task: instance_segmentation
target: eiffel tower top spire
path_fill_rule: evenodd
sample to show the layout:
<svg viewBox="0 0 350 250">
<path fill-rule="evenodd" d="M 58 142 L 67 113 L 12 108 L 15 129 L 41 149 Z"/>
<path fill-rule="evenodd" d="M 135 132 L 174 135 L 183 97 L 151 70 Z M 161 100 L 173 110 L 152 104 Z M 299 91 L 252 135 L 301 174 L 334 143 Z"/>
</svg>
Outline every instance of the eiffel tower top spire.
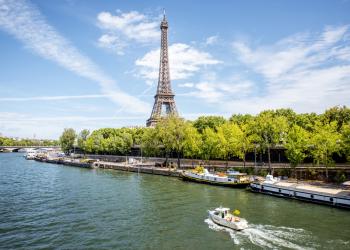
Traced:
<svg viewBox="0 0 350 250">
<path fill-rule="evenodd" d="M 162 116 L 172 114 L 177 116 L 177 112 L 174 97 L 171 86 L 170 77 L 169 59 L 168 52 L 168 22 L 165 14 L 165 10 L 163 10 L 163 19 L 160 24 L 161 34 L 160 64 L 159 69 L 159 76 L 158 81 L 157 92 L 155 96 L 155 101 L 152 112 L 151 117 L 147 121 L 147 126 L 153 127 Z"/>
</svg>

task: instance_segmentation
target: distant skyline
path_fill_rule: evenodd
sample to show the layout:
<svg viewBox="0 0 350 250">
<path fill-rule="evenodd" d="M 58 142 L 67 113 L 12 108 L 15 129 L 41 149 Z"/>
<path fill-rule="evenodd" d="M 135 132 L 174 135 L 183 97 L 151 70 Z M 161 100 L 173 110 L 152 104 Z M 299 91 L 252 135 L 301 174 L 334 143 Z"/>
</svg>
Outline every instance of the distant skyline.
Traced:
<svg viewBox="0 0 350 250">
<path fill-rule="evenodd" d="M 150 115 L 157 84 L 159 61 L 160 33 L 159 27 L 164 7 L 169 21 L 169 55 L 172 85 L 178 110 L 182 117 L 194 119 L 201 115 L 221 115 L 228 117 L 234 113 L 248 113 L 255 114 L 266 109 L 291 108 L 298 112 L 319 112 L 336 105 L 350 105 L 350 0 L 310 1 L 251 1 L 207 1 L 203 2 L 173 1 L 139 1 L 63 0 L 59 1 L 33 0 L 0 0 L 0 133 L 5 136 L 20 137 L 57 139 L 65 127 L 72 127 L 78 132 L 83 129 L 91 130 L 105 127 L 144 126 Z"/>
</svg>

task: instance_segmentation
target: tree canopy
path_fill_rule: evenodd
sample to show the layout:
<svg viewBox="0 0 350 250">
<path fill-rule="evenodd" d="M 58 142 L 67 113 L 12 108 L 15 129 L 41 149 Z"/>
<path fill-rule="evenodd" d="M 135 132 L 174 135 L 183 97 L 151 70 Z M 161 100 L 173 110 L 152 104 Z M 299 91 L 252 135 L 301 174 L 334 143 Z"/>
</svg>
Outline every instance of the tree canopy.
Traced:
<svg viewBox="0 0 350 250">
<path fill-rule="evenodd" d="M 75 142 L 76 137 L 76 133 L 74 129 L 70 128 L 65 128 L 59 140 L 61 148 L 64 153 L 68 154 L 73 147 Z"/>
<path fill-rule="evenodd" d="M 181 118 L 172 116 L 161 119 L 155 128 L 104 128 L 96 130 L 91 133 L 85 129 L 78 134 L 78 146 L 88 153 L 99 154 L 117 154 L 124 155 L 130 153 L 132 147 L 141 147 L 143 156 L 156 156 L 167 157 L 177 155 L 178 159 L 183 156 L 190 158 L 201 158 L 205 160 L 216 159 L 228 160 L 234 157 L 242 160 L 245 166 L 245 156 L 256 149 L 267 154 L 270 167 L 271 165 L 270 149 L 278 147 L 283 148 L 290 163 L 293 168 L 302 163 L 306 158 L 314 160 L 315 164 L 323 164 L 328 167 L 332 165 L 334 154 L 341 154 L 350 161 L 350 109 L 346 107 L 334 107 L 327 110 L 322 114 L 310 113 L 299 114 L 290 109 L 265 110 L 255 116 L 238 114 L 226 119 L 220 116 L 202 116 L 193 121 L 187 121 Z M 74 143 L 75 137 L 75 131 L 65 129 L 61 137 L 60 142 L 65 151 L 69 151 Z M 0 144 L 7 144 L 0 137 Z"/>
</svg>

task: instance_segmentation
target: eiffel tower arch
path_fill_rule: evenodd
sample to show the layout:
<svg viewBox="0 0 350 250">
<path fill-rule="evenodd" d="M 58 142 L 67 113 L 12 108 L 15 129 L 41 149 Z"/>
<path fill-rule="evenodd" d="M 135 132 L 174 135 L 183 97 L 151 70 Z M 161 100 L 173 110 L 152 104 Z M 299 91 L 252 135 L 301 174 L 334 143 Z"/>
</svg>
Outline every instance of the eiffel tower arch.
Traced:
<svg viewBox="0 0 350 250">
<path fill-rule="evenodd" d="M 154 127 L 161 117 L 172 115 L 178 115 L 175 102 L 174 95 L 172 91 L 170 79 L 170 74 L 168 50 L 168 22 L 164 13 L 162 22 L 160 26 L 161 32 L 161 40 L 160 59 L 159 74 L 157 90 L 155 97 L 154 96 L 155 100 L 150 118 L 146 122 L 147 127 Z"/>
</svg>

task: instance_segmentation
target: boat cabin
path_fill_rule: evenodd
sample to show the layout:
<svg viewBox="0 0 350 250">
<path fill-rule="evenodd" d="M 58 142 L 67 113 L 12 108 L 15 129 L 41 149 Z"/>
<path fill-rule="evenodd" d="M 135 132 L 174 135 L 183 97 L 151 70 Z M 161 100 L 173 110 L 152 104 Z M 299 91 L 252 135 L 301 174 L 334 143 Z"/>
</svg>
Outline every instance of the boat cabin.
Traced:
<svg viewBox="0 0 350 250">
<path fill-rule="evenodd" d="M 228 178 L 240 181 L 241 182 L 248 181 L 249 179 L 246 173 L 241 173 L 238 171 L 236 171 L 228 170 L 227 173 Z"/>
<path fill-rule="evenodd" d="M 216 208 L 214 214 L 221 217 L 221 218 L 225 218 L 228 214 L 230 210 L 229 208 L 225 208 L 219 207 L 221 208 Z"/>
</svg>

